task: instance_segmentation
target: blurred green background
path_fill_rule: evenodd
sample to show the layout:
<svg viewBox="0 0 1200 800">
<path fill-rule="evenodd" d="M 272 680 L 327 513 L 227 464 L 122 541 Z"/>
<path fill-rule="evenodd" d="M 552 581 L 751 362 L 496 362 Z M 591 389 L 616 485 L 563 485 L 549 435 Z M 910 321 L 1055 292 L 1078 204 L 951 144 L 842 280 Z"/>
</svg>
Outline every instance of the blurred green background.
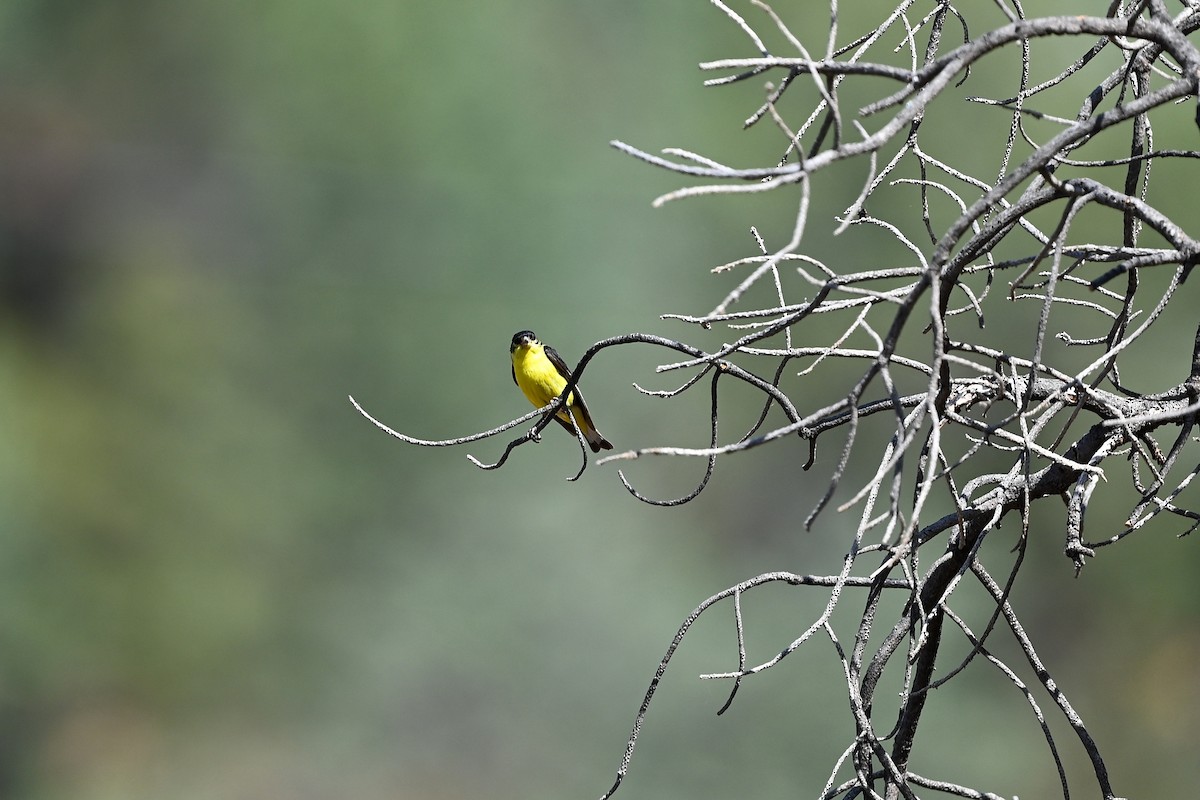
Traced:
<svg viewBox="0 0 1200 800">
<path fill-rule="evenodd" d="M 573 361 L 594 340 L 633 330 L 704 339 L 659 313 L 706 311 L 732 284 L 709 268 L 753 253 L 752 223 L 777 247 L 789 233 L 796 198 L 702 199 L 650 211 L 649 200 L 681 183 L 608 148 L 615 137 L 652 150 L 680 145 L 748 167 L 774 159 L 778 134 L 739 125 L 759 103 L 760 85 L 703 90 L 697 61 L 754 54 L 744 36 L 710 4 L 682 0 L 444 5 L 403 2 L 7 2 L 0 6 L 0 648 L 0 796 L 31 799 L 596 797 L 611 784 L 642 693 L 679 622 L 705 597 L 764 570 L 836 573 L 852 521 L 830 513 L 811 535 L 799 528 L 825 484 L 798 471 L 807 450 L 780 447 L 721 462 L 709 491 L 683 509 L 654 509 L 631 500 L 609 464 L 568 485 L 578 451 L 557 429 L 496 472 L 479 472 L 464 457 L 497 458 L 505 438 L 447 450 L 418 449 L 387 438 L 352 411 L 347 393 L 392 427 L 434 439 L 492 427 L 527 410 L 510 379 L 506 347 L 513 331 L 531 327 Z M 1054 511 L 1018 587 L 1017 606 L 1108 756 L 1118 790 L 1139 797 L 1181 796 L 1199 780 L 1195 547 L 1164 528 L 1105 554 L 1073 581 Z M 746 685 L 726 716 L 714 716 L 729 687 L 694 677 L 737 665 L 730 609 L 702 618 L 659 691 L 622 797 L 812 797 L 851 734 L 839 672 L 826 643 L 804 650 Z M 1041 737 L 1014 689 L 983 670 L 938 692 L 914 764 L 923 772 L 1036 798 L 1057 786 Z M 585 383 L 601 429 L 620 449 L 646 444 L 703 445 L 708 435 L 703 397 L 667 405 L 638 396 L 629 383 L 665 389 L 678 381 L 653 376 L 659 354 L 622 347 L 595 360 Z M 825 603 L 821 592 L 770 586 L 745 598 L 751 660 L 766 660 L 803 629 Z M 685 492 L 703 471 L 700 462 L 637 461 L 626 468 L 642 490 L 664 498 Z M 814 244 L 860 186 L 857 172 L 814 217 Z M 749 403 L 726 423 L 730 433 L 754 418 Z M 1058 725 L 1068 761 L 1079 766 L 1082 753 Z M 825 10 L 812 7 L 812 25 L 823 32 Z"/>
</svg>

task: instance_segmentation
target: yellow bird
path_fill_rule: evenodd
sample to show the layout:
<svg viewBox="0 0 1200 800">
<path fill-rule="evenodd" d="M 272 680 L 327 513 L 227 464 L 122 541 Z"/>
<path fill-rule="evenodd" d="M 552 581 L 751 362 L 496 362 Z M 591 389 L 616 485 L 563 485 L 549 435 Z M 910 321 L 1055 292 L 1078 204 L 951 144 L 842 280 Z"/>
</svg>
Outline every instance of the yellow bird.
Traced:
<svg viewBox="0 0 1200 800">
<path fill-rule="evenodd" d="M 523 330 L 513 336 L 510 348 L 513 379 L 524 395 L 537 408 L 544 407 L 557 398 L 566 386 L 571 374 L 569 368 L 559 354 L 551 347 L 543 345 L 531 330 Z M 572 413 L 581 433 L 594 452 L 612 449 L 612 445 L 596 429 L 579 387 L 577 385 L 554 417 L 566 430 L 574 435 L 574 430 L 568 408 Z"/>
</svg>

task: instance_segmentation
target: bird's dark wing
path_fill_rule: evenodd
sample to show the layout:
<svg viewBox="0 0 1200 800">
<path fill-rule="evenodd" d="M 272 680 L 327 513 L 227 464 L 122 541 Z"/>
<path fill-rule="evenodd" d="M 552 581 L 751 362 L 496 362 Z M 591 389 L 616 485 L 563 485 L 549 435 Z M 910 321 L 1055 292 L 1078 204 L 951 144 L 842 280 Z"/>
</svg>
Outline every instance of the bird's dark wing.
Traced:
<svg viewBox="0 0 1200 800">
<path fill-rule="evenodd" d="M 612 450 L 612 445 L 597 430 L 588 409 L 580 388 L 577 385 L 573 391 L 572 412 L 582 421 L 581 426 L 585 438 L 592 451 L 598 453 L 601 449 Z M 545 354 L 560 375 L 567 380 L 571 379 L 571 372 L 562 358 L 552 347 L 543 346 Z M 575 434 L 575 427 L 556 415 L 555 419 L 571 433 Z"/>
<path fill-rule="evenodd" d="M 511 365 L 511 372 L 514 383 L 515 384 L 519 386 L 519 385 L 516 378 L 515 371 L 515 365 Z"/>
<path fill-rule="evenodd" d="M 543 346 L 544 353 L 562 377 L 569 381 L 571 378 L 571 373 L 566 363 L 553 347 L 547 346 Z"/>
<path fill-rule="evenodd" d="M 569 381 L 571 380 L 571 373 L 569 368 L 561 356 L 551 346 L 542 346 L 547 357 L 562 377 Z M 590 416 L 580 388 L 577 384 L 572 393 L 574 397 L 574 405 L 583 415 L 587 416 L 590 424 Z"/>
</svg>

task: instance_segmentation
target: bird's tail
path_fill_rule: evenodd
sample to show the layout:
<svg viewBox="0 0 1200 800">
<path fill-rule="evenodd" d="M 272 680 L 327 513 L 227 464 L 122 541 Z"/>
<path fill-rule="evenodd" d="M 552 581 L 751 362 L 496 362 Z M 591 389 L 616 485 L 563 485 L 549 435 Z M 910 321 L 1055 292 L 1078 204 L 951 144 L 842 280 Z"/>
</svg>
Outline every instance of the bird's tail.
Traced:
<svg viewBox="0 0 1200 800">
<path fill-rule="evenodd" d="M 601 435 L 598 431 L 593 428 L 589 428 L 585 434 L 585 438 L 594 453 L 598 453 L 602 450 L 609 450 L 613 449 L 613 445 Z"/>
<path fill-rule="evenodd" d="M 581 434 L 593 452 L 597 453 L 603 450 L 610 450 L 614 447 L 608 440 L 599 433 L 586 410 L 573 407 L 570 412 L 579 428 Z M 574 435 L 576 426 L 572 424 L 571 417 L 561 411 L 556 417 L 556 421 L 570 433 Z"/>
</svg>

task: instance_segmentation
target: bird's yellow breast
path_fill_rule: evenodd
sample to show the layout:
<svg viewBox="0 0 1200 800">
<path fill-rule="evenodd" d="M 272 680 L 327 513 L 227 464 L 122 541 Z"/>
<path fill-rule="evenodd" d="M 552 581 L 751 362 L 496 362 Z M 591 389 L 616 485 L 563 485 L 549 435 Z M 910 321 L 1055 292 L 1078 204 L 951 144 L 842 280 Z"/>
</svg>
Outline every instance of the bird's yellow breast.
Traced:
<svg viewBox="0 0 1200 800">
<path fill-rule="evenodd" d="M 537 407 L 544 407 L 559 395 L 567 382 L 546 356 L 541 345 L 535 343 L 517 348 L 512 353 L 514 373 L 518 386 L 529 401 Z M 569 406 L 573 401 L 573 395 L 566 400 Z M 561 411 L 559 416 L 566 416 Z"/>
</svg>

